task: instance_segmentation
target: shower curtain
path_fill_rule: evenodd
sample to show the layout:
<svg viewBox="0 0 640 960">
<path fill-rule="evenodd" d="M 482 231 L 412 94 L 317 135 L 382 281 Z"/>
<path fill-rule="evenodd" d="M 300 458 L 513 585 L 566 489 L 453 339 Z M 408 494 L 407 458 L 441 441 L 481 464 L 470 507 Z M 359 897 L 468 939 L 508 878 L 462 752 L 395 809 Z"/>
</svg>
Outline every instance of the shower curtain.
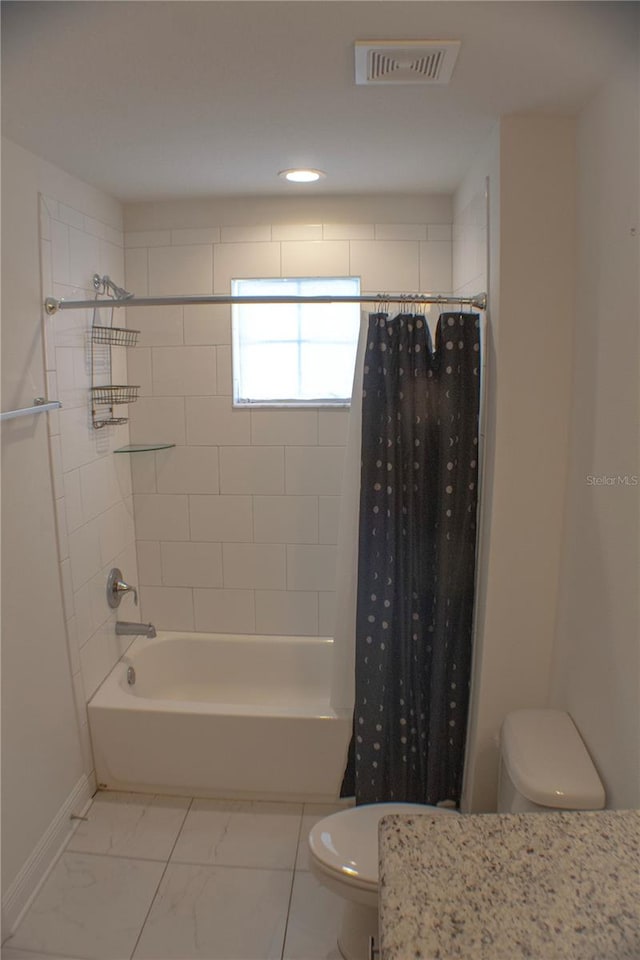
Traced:
<svg viewBox="0 0 640 960">
<path fill-rule="evenodd" d="M 355 626 L 355 694 L 353 734 L 342 793 L 355 793 L 357 803 L 396 801 L 431 803 L 460 800 L 469 694 L 476 537 L 480 360 L 479 315 L 466 313 L 444 313 L 438 321 L 434 350 L 424 316 L 372 314 L 361 356 L 362 387 L 360 499 L 357 565 L 351 556 L 351 577 L 357 572 L 357 611 L 344 589 L 339 589 L 336 669 L 349 668 L 348 633 Z M 334 706 L 346 706 L 353 687 L 343 681 L 342 692 L 334 694 Z M 343 550 L 339 572 L 349 563 L 348 551 Z M 351 498 L 359 484 L 351 480 Z"/>
</svg>

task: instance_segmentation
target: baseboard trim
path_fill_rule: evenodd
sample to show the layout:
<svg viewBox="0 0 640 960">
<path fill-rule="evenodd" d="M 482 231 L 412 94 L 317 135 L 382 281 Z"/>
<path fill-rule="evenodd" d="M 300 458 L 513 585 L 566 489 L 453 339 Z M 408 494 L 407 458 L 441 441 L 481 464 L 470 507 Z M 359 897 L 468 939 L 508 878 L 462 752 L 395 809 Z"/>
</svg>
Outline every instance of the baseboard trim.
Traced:
<svg viewBox="0 0 640 960">
<path fill-rule="evenodd" d="M 82 815 L 88 807 L 95 790 L 95 778 L 83 774 L 73 789 L 13 882 L 2 898 L 2 940 L 12 934 L 57 860 L 69 838 L 76 828 L 78 822 L 70 819 L 71 814 Z"/>
</svg>

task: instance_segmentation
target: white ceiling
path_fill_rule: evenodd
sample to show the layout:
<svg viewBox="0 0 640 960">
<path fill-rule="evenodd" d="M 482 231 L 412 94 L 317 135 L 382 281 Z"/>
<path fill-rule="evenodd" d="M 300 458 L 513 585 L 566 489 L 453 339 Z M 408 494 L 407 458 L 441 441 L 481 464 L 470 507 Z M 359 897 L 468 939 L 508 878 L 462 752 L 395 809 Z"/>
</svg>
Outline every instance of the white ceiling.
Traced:
<svg viewBox="0 0 640 960">
<path fill-rule="evenodd" d="M 4 135 L 123 201 L 219 195 L 276 195 L 293 191 L 335 193 L 449 192 L 457 185 L 477 149 L 502 114 L 517 112 L 576 113 L 611 70 L 623 46 L 637 44 L 638 2 L 479 0 L 472 2 L 417 0 L 340 0 L 160 2 L 145 0 L 89 2 L 21 2 L 2 2 L 2 118 Z M 462 47 L 450 86 L 355 86 L 354 40 L 461 39 Z M 313 187 L 286 185 L 277 179 L 277 170 L 302 164 L 326 170 L 328 179 Z"/>
</svg>

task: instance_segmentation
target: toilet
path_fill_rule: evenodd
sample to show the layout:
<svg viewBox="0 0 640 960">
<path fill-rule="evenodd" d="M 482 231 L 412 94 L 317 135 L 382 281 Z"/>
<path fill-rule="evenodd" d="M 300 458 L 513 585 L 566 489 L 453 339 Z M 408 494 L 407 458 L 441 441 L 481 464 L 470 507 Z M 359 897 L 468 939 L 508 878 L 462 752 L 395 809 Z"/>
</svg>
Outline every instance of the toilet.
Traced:
<svg viewBox="0 0 640 960">
<path fill-rule="evenodd" d="M 329 816 L 315 824 L 309 835 L 312 872 L 322 884 L 344 899 L 343 915 L 338 941 L 339 951 L 346 960 L 368 960 L 370 939 L 378 936 L 378 821 L 388 814 L 419 815 L 459 815 L 454 810 L 413 803 L 378 803 L 349 808 Z"/>
<path fill-rule="evenodd" d="M 567 713 L 549 709 L 524 709 L 508 714 L 502 726 L 498 791 L 498 812 L 511 813 L 603 809 L 605 802 L 604 789 L 578 731 Z M 378 842 L 378 821 L 388 814 L 443 816 L 459 816 L 456 810 L 419 804 L 399 803 L 380 803 L 349 808 L 322 819 L 311 829 L 308 839 L 312 870 L 318 881 L 344 899 L 343 917 L 337 945 L 344 960 L 368 960 L 371 938 L 377 938 Z"/>
</svg>

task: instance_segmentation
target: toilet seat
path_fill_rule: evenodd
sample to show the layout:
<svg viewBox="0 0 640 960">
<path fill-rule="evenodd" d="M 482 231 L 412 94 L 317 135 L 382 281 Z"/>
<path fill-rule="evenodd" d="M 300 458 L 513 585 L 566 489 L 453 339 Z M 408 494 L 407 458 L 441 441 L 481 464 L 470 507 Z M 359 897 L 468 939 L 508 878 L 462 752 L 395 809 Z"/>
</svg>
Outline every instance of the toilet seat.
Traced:
<svg viewBox="0 0 640 960">
<path fill-rule="evenodd" d="M 378 934 L 378 822 L 383 816 L 391 814 L 418 815 L 450 815 L 458 811 L 420 804 L 404 803 L 381 803 L 358 806 L 339 811 L 321 820 L 311 829 L 308 840 L 311 854 L 311 867 L 318 880 L 343 900 L 343 915 L 338 941 L 339 950 L 344 960 L 363 960 L 370 955 L 370 943 Z"/>
<path fill-rule="evenodd" d="M 382 803 L 364 805 L 343 810 L 328 816 L 314 825 L 309 834 L 309 846 L 312 854 L 321 870 L 329 876 L 346 883 L 353 887 L 373 892 L 377 890 L 378 880 L 378 822 L 383 816 L 391 814 L 418 815 L 449 815 L 457 811 L 422 804 L 402 803 Z"/>
</svg>

